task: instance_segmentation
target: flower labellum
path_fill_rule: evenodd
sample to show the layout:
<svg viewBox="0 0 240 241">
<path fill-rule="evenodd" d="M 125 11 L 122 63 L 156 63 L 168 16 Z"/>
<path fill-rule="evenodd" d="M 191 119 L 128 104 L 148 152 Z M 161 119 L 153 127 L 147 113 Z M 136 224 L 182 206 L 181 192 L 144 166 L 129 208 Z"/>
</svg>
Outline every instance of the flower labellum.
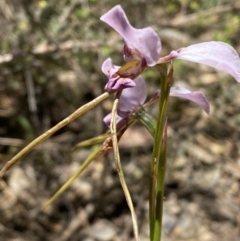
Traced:
<svg viewBox="0 0 240 241">
<path fill-rule="evenodd" d="M 102 67 L 102 71 L 108 78 L 109 79 L 105 87 L 105 89 L 109 91 L 112 90 L 122 90 L 122 89 L 134 87 L 136 85 L 134 81 L 130 78 L 126 77 L 122 77 L 118 74 L 118 70 L 121 68 L 118 66 L 113 65 L 112 60 L 109 58 L 103 62 Z"/>
</svg>

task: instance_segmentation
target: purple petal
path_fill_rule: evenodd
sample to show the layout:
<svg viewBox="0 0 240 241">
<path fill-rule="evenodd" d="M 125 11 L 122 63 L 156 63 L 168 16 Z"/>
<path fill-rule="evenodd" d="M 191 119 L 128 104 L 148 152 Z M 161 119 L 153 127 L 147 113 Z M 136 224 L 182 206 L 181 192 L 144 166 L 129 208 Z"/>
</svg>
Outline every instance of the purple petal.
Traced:
<svg viewBox="0 0 240 241">
<path fill-rule="evenodd" d="M 118 115 L 122 117 L 127 117 L 138 110 L 139 107 L 144 104 L 145 101 L 147 96 L 147 89 L 146 84 L 144 80 L 141 76 L 138 76 L 134 81 L 136 85 L 136 86 L 132 88 L 124 89 L 120 98 L 118 108 Z"/>
<path fill-rule="evenodd" d="M 192 92 L 184 88 L 175 86 L 170 88 L 170 96 L 178 97 L 189 100 L 197 104 L 202 107 L 204 111 L 208 114 L 209 114 L 210 110 L 210 108 L 208 100 L 207 100 L 205 95 L 201 92 L 197 91 L 196 92 Z"/>
<path fill-rule="evenodd" d="M 121 127 L 122 125 L 126 123 L 127 119 L 125 118 L 123 118 L 117 115 L 116 118 L 116 122 L 117 128 Z M 105 124 L 109 127 L 111 122 L 111 113 L 109 113 L 109 114 L 105 116 L 103 120 Z"/>
<path fill-rule="evenodd" d="M 105 90 L 109 90 L 107 91 L 114 90 L 122 90 L 127 88 L 131 88 L 135 86 L 135 84 L 133 80 L 129 78 L 122 78 L 119 76 L 115 77 L 113 77 L 109 78 L 109 81 L 108 82 L 105 86 Z"/>
<path fill-rule="evenodd" d="M 109 58 L 103 62 L 102 67 L 102 71 L 109 79 L 105 87 L 106 90 L 122 90 L 122 89 L 134 87 L 135 85 L 134 81 L 130 78 L 126 77 L 127 78 L 122 77 L 117 73 L 120 68 L 121 67 L 113 65 L 112 60 Z"/>
<path fill-rule="evenodd" d="M 113 65 L 112 60 L 113 59 L 109 58 L 105 60 L 102 65 L 102 69 L 101 67 L 103 73 L 107 76 L 109 76 L 110 71 L 113 71 L 114 69 L 115 73 L 116 73 L 120 67 L 120 66 Z"/>
<path fill-rule="evenodd" d="M 110 126 L 111 118 L 111 113 L 110 113 L 104 117 L 103 120 L 105 124 L 109 127 Z"/>
<path fill-rule="evenodd" d="M 160 39 L 155 31 L 151 27 L 141 29 L 137 29 L 131 26 L 128 20 L 124 11 L 120 5 L 117 5 L 106 13 L 100 19 L 109 25 L 119 33 L 123 38 L 128 48 L 133 56 L 133 58 L 129 58 L 129 56 L 126 56 L 126 61 L 135 60 L 138 58 L 144 58 L 146 61 L 148 66 L 154 66 L 156 63 L 159 57 L 161 49 L 161 44 Z"/>
<path fill-rule="evenodd" d="M 172 51 L 169 56 L 173 59 L 182 59 L 194 62 L 205 64 L 227 73 L 231 75 L 240 83 L 240 59 L 238 54 L 234 48 L 227 43 L 221 42 L 212 41 L 210 42 L 205 42 L 197 44 L 191 45 L 185 48 L 181 48 L 176 51 Z"/>
</svg>

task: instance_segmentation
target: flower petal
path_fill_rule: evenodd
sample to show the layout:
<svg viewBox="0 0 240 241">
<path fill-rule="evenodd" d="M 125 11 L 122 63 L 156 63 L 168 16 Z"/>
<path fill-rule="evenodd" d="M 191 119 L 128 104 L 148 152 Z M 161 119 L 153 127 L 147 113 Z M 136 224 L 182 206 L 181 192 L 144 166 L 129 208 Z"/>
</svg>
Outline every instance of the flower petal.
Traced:
<svg viewBox="0 0 240 241">
<path fill-rule="evenodd" d="M 169 56 L 173 59 L 182 59 L 194 62 L 205 64 L 227 73 L 231 75 L 240 83 L 240 59 L 238 54 L 234 48 L 227 43 L 221 42 L 212 41 L 210 42 L 205 42 L 197 44 L 191 45 L 185 48 L 181 48 L 176 51 L 172 51 Z"/>
<path fill-rule="evenodd" d="M 103 62 L 102 67 L 101 69 L 103 73 L 107 76 L 109 76 L 109 74 L 111 70 L 115 70 L 115 74 L 117 72 L 120 67 L 120 66 L 113 65 L 112 59 L 110 58 L 107 59 Z"/>
<path fill-rule="evenodd" d="M 198 91 L 194 92 L 192 92 L 184 88 L 176 86 L 172 87 L 171 86 L 170 92 L 170 96 L 178 97 L 189 100 L 197 104 L 202 107 L 204 111 L 208 114 L 209 114 L 210 110 L 210 106 L 208 101 L 206 97 L 203 93 Z"/>
<path fill-rule="evenodd" d="M 137 29 L 131 26 L 128 20 L 124 11 L 120 5 L 117 5 L 106 13 L 100 19 L 109 25 L 119 33 L 123 38 L 126 43 L 127 47 L 130 49 L 133 54 L 141 55 L 146 61 L 148 66 L 154 66 L 156 63 L 159 57 L 161 49 L 161 43 L 160 39 L 155 31 L 151 27 L 141 29 Z M 134 57 L 132 59 L 127 56 L 126 61 L 136 60 Z"/>
<path fill-rule="evenodd" d="M 135 84 L 133 80 L 129 78 L 122 78 L 118 76 L 117 77 L 113 77 L 109 78 L 109 80 L 105 86 L 105 90 L 109 91 L 112 90 L 122 90 L 127 88 L 131 88 L 135 86 Z"/>
<path fill-rule="evenodd" d="M 126 123 L 127 119 L 125 119 L 117 115 L 116 118 L 116 122 L 117 128 L 121 127 L 122 125 Z M 109 113 L 109 114 L 105 116 L 103 120 L 105 124 L 109 127 L 111 122 L 111 113 Z"/>
<path fill-rule="evenodd" d="M 102 65 L 102 71 L 109 79 L 105 87 L 106 90 L 122 90 L 122 89 L 134 87 L 135 85 L 134 81 L 130 78 L 126 77 L 127 78 L 122 77 L 117 73 L 120 68 L 121 67 L 113 65 L 112 60 L 109 58 L 105 60 Z"/>
<path fill-rule="evenodd" d="M 122 117 L 130 117 L 128 116 L 135 112 L 136 112 L 139 107 L 144 104 L 145 101 L 147 96 L 147 88 L 146 84 L 144 80 L 141 76 L 138 76 L 134 81 L 136 85 L 136 86 L 132 88 L 124 89 L 120 98 L 118 108 L 118 115 Z"/>
</svg>

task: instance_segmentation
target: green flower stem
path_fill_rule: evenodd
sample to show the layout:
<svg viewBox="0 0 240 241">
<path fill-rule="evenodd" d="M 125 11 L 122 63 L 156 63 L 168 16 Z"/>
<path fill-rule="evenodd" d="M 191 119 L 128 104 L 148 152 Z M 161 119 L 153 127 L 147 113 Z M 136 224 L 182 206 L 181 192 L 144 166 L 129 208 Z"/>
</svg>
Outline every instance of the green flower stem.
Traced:
<svg viewBox="0 0 240 241">
<path fill-rule="evenodd" d="M 159 161 L 158 165 L 157 176 L 157 182 L 156 201 L 155 213 L 154 228 L 154 233 L 153 240 L 155 241 L 159 241 L 161 240 L 162 226 L 163 204 L 164 196 L 164 180 L 166 169 L 166 149 L 167 137 L 164 133 L 163 135 L 163 139 L 162 139 L 160 147 L 159 146 L 160 152 Z M 166 132 L 165 130 L 167 130 L 167 126 L 165 125 L 164 132 Z M 167 122 L 166 120 L 165 123 Z"/>
<path fill-rule="evenodd" d="M 168 99 L 171 86 L 173 70 L 172 66 L 167 74 L 167 65 L 160 65 L 155 68 L 160 72 L 161 78 L 161 94 L 159 104 L 159 111 L 157 121 L 156 131 L 153 150 L 151 166 L 150 183 L 149 204 L 150 208 L 149 212 L 150 224 L 150 241 L 161 241 L 162 225 L 162 214 L 163 200 L 164 182 L 164 178 L 166 166 L 166 149 L 164 131 L 166 128 L 165 124 L 166 122 L 166 115 Z"/>
</svg>

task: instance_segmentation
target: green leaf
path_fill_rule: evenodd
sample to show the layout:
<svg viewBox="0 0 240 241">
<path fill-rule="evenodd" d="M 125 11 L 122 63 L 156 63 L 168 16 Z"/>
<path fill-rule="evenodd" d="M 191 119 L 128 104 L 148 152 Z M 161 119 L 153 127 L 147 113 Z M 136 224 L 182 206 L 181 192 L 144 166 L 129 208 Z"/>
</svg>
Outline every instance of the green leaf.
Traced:
<svg viewBox="0 0 240 241">
<path fill-rule="evenodd" d="M 29 119 L 28 119 L 24 116 L 23 115 L 19 115 L 17 118 L 17 120 L 19 124 L 23 130 L 25 134 L 26 139 L 30 140 L 34 138 L 34 131 L 31 123 Z"/>
<path fill-rule="evenodd" d="M 145 127 L 153 137 L 153 138 L 155 137 L 156 127 L 156 119 L 147 112 L 144 110 L 140 111 L 137 115 L 137 118 Z"/>
</svg>

